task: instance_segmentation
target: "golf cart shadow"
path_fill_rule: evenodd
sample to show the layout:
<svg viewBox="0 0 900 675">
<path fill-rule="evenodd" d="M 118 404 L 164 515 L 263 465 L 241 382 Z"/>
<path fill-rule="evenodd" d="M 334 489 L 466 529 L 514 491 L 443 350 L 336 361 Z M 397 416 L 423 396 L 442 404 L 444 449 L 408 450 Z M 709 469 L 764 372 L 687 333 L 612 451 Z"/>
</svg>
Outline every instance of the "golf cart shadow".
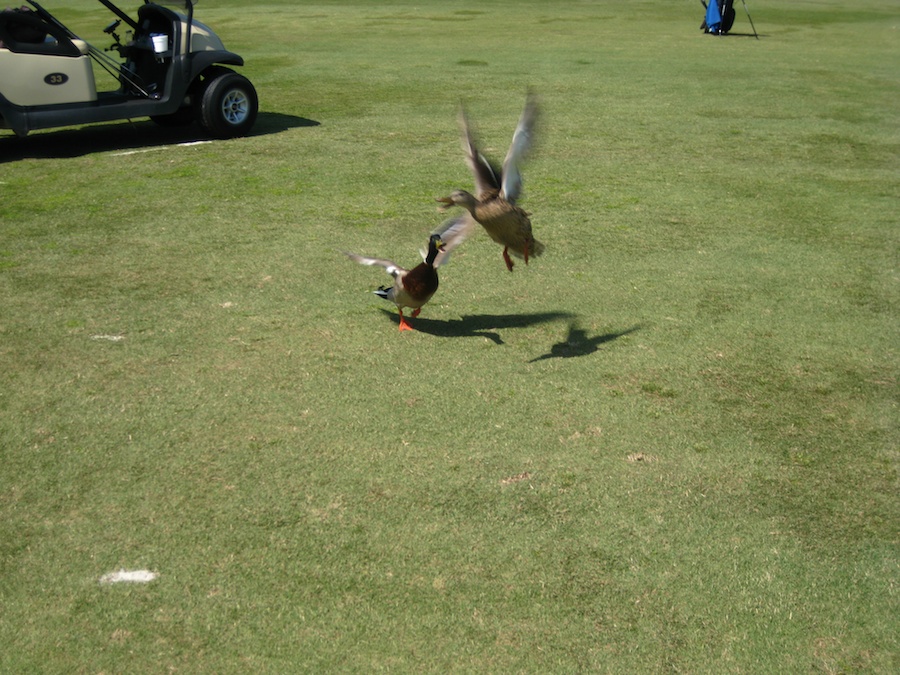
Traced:
<svg viewBox="0 0 900 675">
<path fill-rule="evenodd" d="M 0 164 L 25 159 L 72 158 L 101 152 L 139 150 L 178 144 L 213 140 L 199 126 L 193 125 L 182 127 L 164 127 L 146 119 L 139 121 L 87 126 L 47 132 L 36 132 L 24 138 L 11 134 L 7 136 L 0 135 Z M 319 126 L 319 122 L 301 117 L 282 113 L 260 112 L 252 131 L 247 135 L 251 137 L 281 133 L 294 128 Z"/>
</svg>

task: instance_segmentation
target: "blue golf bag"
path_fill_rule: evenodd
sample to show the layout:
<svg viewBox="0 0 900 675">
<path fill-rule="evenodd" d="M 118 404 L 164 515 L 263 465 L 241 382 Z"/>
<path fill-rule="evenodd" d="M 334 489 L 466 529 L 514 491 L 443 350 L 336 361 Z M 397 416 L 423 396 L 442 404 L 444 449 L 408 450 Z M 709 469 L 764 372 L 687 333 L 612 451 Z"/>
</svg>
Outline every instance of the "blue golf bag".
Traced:
<svg viewBox="0 0 900 675">
<path fill-rule="evenodd" d="M 704 3 L 706 10 L 706 14 L 705 19 L 701 25 L 701 30 L 709 34 L 722 35 L 727 34 L 733 26 L 736 14 L 733 5 L 733 0 L 709 0 L 708 4 Z"/>
</svg>

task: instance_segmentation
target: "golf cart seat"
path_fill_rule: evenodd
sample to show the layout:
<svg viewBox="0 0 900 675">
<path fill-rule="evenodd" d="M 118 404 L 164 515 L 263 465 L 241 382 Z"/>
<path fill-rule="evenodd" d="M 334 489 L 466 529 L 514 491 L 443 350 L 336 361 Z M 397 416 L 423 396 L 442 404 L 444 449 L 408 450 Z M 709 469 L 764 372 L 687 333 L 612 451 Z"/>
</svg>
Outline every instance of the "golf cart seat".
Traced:
<svg viewBox="0 0 900 675">
<path fill-rule="evenodd" d="M 166 35 L 170 45 L 174 45 L 179 36 L 175 34 L 180 32 L 181 24 L 177 15 L 171 9 L 154 4 L 145 4 L 138 9 L 138 26 L 134 33 L 134 44 L 152 51 L 151 35 Z"/>
<path fill-rule="evenodd" d="M 76 57 L 86 53 L 67 36 L 64 30 L 59 27 L 48 24 L 35 12 L 25 9 L 8 9 L 0 12 L 0 49 L 4 48 L 16 53 L 68 56 Z"/>
</svg>

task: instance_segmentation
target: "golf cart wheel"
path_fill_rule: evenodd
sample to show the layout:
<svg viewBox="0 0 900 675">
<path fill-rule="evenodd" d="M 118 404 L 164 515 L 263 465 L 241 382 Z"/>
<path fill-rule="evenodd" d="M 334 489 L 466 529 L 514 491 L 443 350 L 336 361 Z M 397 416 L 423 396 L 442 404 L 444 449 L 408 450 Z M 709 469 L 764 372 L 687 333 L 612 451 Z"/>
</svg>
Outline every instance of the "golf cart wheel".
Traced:
<svg viewBox="0 0 900 675">
<path fill-rule="evenodd" d="M 223 69 L 206 83 L 199 104 L 199 120 L 209 134 L 217 138 L 230 138 L 246 135 L 255 123 L 258 111 L 258 98 L 255 89 L 248 79 L 230 70 Z"/>
</svg>

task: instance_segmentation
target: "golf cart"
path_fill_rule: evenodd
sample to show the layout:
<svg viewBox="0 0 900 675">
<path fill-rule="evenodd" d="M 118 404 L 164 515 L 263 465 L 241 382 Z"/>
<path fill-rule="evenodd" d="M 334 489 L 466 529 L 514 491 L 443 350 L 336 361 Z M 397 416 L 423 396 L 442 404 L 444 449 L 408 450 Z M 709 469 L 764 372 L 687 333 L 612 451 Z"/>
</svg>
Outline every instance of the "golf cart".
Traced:
<svg viewBox="0 0 900 675">
<path fill-rule="evenodd" d="M 134 20 L 109 0 L 97 0 L 118 17 L 103 30 L 115 42 L 103 51 L 82 40 L 34 0 L 25 0 L 30 6 L 0 11 L 0 128 L 11 129 L 21 137 L 33 130 L 144 117 L 164 126 L 187 125 L 196 120 L 212 138 L 230 138 L 247 134 L 257 118 L 258 98 L 251 81 L 225 66 L 243 66 L 242 57 L 225 49 L 223 43 L 211 29 L 193 18 L 194 0 L 151 2 L 147 0 L 138 9 Z M 119 86 L 114 91 L 97 91 L 94 76 L 94 62 L 114 77 Z M 126 40 L 124 44 L 119 34 L 123 22 Z M 117 60 L 105 52 L 117 52 Z"/>
</svg>

